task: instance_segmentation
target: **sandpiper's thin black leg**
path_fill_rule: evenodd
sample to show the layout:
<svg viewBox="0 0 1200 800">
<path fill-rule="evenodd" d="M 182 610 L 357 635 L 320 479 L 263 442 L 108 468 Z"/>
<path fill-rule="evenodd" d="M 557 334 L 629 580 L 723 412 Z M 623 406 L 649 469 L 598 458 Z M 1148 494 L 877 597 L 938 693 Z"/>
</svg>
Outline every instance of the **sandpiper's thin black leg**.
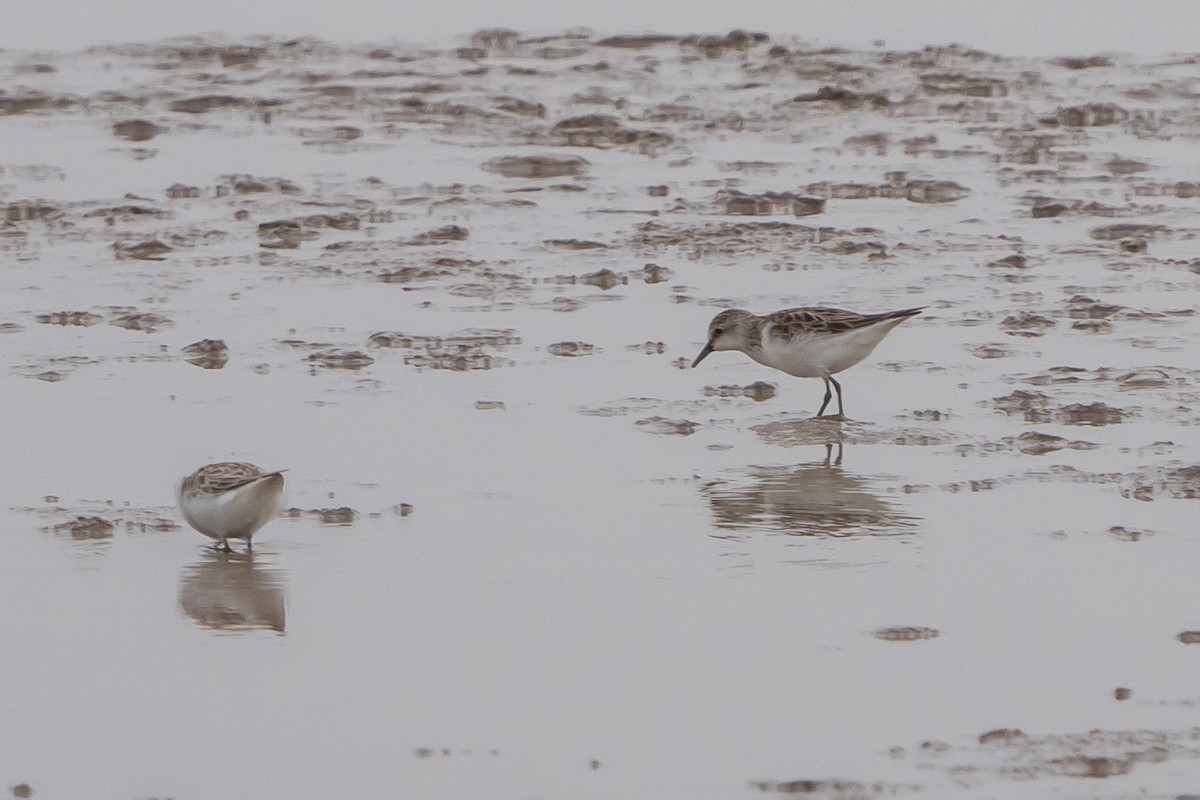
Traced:
<svg viewBox="0 0 1200 800">
<path fill-rule="evenodd" d="M 825 445 L 826 452 L 825 459 L 823 465 L 825 467 L 831 467 L 832 452 L 833 446 L 831 442 L 826 442 Z M 839 451 L 839 460 L 840 458 L 840 449 Z"/>
<path fill-rule="evenodd" d="M 832 383 L 837 392 L 838 406 L 838 413 L 839 417 L 845 418 L 842 397 L 842 392 L 840 384 L 831 376 L 826 379 L 827 381 Z"/>
<path fill-rule="evenodd" d="M 825 383 L 825 389 L 826 389 L 823 402 L 818 412 L 817 417 L 823 416 L 824 412 L 832 397 L 832 392 L 830 388 L 830 378 L 826 377 L 822 377 Z M 840 388 L 839 390 L 839 404 L 840 402 Z"/>
<path fill-rule="evenodd" d="M 833 463 L 834 466 L 841 466 L 843 459 L 843 444 L 840 440 L 837 443 L 837 454 L 836 459 Z"/>
<path fill-rule="evenodd" d="M 231 553 L 232 549 L 229 544 L 227 540 L 221 540 L 214 546 L 226 553 Z"/>
</svg>

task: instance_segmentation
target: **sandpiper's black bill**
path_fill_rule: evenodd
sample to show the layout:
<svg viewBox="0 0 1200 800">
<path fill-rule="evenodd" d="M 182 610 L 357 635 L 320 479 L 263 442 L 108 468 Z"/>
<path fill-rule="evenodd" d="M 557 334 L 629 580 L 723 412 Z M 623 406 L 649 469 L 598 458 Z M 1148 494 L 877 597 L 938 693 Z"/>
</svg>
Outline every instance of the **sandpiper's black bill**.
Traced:
<svg viewBox="0 0 1200 800">
<path fill-rule="evenodd" d="M 713 352 L 713 348 L 711 342 L 706 344 L 702 350 L 693 362 L 691 366 L 694 368 L 709 354 Z"/>
</svg>

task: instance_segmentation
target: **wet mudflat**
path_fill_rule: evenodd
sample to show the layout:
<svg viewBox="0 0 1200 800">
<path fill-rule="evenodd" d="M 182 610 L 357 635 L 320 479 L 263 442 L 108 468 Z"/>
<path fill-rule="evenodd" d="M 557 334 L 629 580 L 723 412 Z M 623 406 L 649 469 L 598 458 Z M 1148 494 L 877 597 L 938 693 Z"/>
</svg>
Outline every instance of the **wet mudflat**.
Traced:
<svg viewBox="0 0 1200 800">
<path fill-rule="evenodd" d="M 442 49 L 337 46 L 316 40 L 170 41 L 66 53 L 0 53 L 0 377 L 5 555 L 1 569 L 0 784 L 22 797 L 540 796 L 697 798 L 775 794 L 826 797 L 1186 796 L 1200 793 L 1195 503 L 1200 499 L 1197 206 L 1200 202 L 1196 56 L 1017 59 L 961 48 L 844 52 L 761 35 L 525 38 L 512 31 L 486 31 Z M 690 371 L 713 313 L 729 306 L 761 312 L 813 303 L 870 312 L 929 305 L 842 378 L 849 423 L 812 419 L 823 389 L 722 352 Z M 173 508 L 174 482 L 203 463 L 223 459 L 287 468 L 287 511 L 257 535 L 254 555 L 214 553 Z"/>
</svg>

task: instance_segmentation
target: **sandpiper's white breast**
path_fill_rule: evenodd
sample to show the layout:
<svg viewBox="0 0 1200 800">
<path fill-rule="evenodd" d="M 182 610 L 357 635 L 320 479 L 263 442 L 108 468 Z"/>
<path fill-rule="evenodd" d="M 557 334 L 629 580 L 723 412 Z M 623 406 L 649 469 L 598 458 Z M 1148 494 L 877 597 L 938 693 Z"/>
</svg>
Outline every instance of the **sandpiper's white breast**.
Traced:
<svg viewBox="0 0 1200 800">
<path fill-rule="evenodd" d="M 177 491 L 181 511 L 189 524 L 203 535 L 219 540 L 234 538 L 247 539 L 278 514 L 282 503 L 283 476 L 277 473 L 254 475 L 262 472 L 252 465 L 230 463 L 208 466 L 183 481 Z M 233 474 L 233 482 L 249 478 L 248 482 L 222 489 L 221 480 L 230 476 L 222 475 L 222 471 Z"/>
<path fill-rule="evenodd" d="M 820 377 L 841 372 L 866 358 L 890 331 L 905 318 L 889 318 L 863 327 L 836 333 L 812 332 L 803 331 L 786 338 L 772 336 L 773 325 L 769 323 L 763 326 L 762 347 L 758 353 L 751 353 L 751 357 L 763 364 L 797 377 Z"/>
</svg>

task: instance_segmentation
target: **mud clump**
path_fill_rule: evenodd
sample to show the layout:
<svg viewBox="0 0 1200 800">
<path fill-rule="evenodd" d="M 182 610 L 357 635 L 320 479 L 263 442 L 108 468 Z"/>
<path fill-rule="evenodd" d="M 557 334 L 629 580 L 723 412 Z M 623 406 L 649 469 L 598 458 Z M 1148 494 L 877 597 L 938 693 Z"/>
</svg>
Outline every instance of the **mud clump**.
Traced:
<svg viewBox="0 0 1200 800">
<path fill-rule="evenodd" d="M 141 142 L 150 140 L 164 131 L 164 129 L 147 120 L 140 119 L 121 120 L 113 124 L 112 131 L 115 137 L 135 142 Z"/>
<path fill-rule="evenodd" d="M 693 434 L 700 424 L 684 419 L 671 419 L 659 416 L 653 416 L 635 421 L 635 424 L 639 430 L 658 435 L 674 435 L 687 436 Z"/>
<path fill-rule="evenodd" d="M 882 92 L 863 93 L 843 88 L 831 86 L 823 86 L 814 93 L 808 93 L 796 96 L 792 99 L 791 103 L 827 103 L 838 107 L 843 110 L 852 110 L 866 107 L 872 110 L 886 110 L 891 105 L 886 94 Z"/>
<path fill-rule="evenodd" d="M 340 507 L 316 510 L 315 515 L 319 517 L 321 524 L 326 525 L 347 526 L 352 525 L 358 516 L 358 512 L 348 507 Z"/>
<path fill-rule="evenodd" d="M 1028 431 L 1016 437 L 1018 451 L 1030 455 L 1043 455 L 1069 447 L 1071 443 L 1063 437 L 1056 436 L 1035 431 Z"/>
<path fill-rule="evenodd" d="M 934 769 L 940 759 L 948 759 L 945 770 L 968 785 L 999 779 L 1027 781 L 1042 778 L 1099 779 L 1127 775 L 1139 764 L 1153 765 L 1175 759 L 1192 759 L 1196 757 L 1195 745 L 1200 729 L 1194 729 L 1175 731 L 1094 729 L 1085 733 L 1029 735 L 1015 729 L 1000 729 L 980 735 L 977 746 L 956 746 L 942 742 L 927 742 L 921 745 L 920 754 L 928 760 L 919 765 L 924 769 Z"/>
<path fill-rule="evenodd" d="M 35 112 L 63 110 L 77 105 L 77 99 L 62 95 L 52 95 L 44 92 L 19 89 L 10 93 L 6 91 L 0 90 L 0 116 L 7 115 L 17 115 Z"/>
<path fill-rule="evenodd" d="M 1030 213 L 1031 217 L 1035 219 L 1054 218 L 1062 215 L 1069 210 L 1067 205 L 1062 203 L 1039 203 L 1031 208 Z"/>
<path fill-rule="evenodd" d="M 758 402 L 764 402 L 775 397 L 778 389 L 777 385 L 761 381 L 757 381 L 746 386 L 730 385 L 706 386 L 701 390 L 705 396 L 726 398 L 739 397 L 746 397 Z"/>
<path fill-rule="evenodd" d="M 599 114 L 590 114 L 564 119 L 554 125 L 550 135 L 556 139 L 558 144 L 573 147 L 589 147 L 601 149 L 622 146 L 634 146 L 644 153 L 652 154 L 656 151 L 671 144 L 674 139 L 667 134 L 655 131 L 636 130 L 624 127 L 616 117 Z"/>
<path fill-rule="evenodd" d="M 822 198 L 799 195 L 791 192 L 768 192 L 760 194 L 746 194 L 736 190 L 723 190 L 716 195 L 718 203 L 724 202 L 724 212 L 729 215 L 766 216 L 776 213 L 789 213 L 797 217 L 816 215 L 824 213 L 826 201 Z"/>
<path fill-rule="evenodd" d="M 1057 418 L 1065 424 L 1098 427 L 1122 423 L 1133 414 L 1125 410 L 1114 408 L 1102 402 L 1097 401 L 1089 404 L 1070 404 L 1063 407 L 1056 414 Z"/>
<path fill-rule="evenodd" d="M 991 745 L 995 744 L 1008 745 L 1021 741 L 1026 736 L 1020 729 L 1009 729 L 1003 728 L 986 732 L 978 737 L 978 741 L 980 745 Z"/>
<path fill-rule="evenodd" d="M 1003 258 L 992 261 L 987 266 L 995 268 L 1026 269 L 1029 265 L 1027 257 L 1021 254 L 1012 254 Z"/>
<path fill-rule="evenodd" d="M 90 312 L 76 311 L 59 312 L 40 314 L 35 317 L 36 321 L 41 324 L 56 325 L 60 326 L 89 327 L 99 323 L 103 320 L 101 316 Z"/>
<path fill-rule="evenodd" d="M 149 333 L 153 333 L 162 328 L 174 324 L 170 319 L 162 315 L 150 312 L 121 314 L 110 320 L 110 324 L 124 329 Z"/>
<path fill-rule="evenodd" d="M 1092 55 L 1094 56 L 1064 57 L 1052 59 L 1051 63 L 1073 70 L 1079 70 L 1104 67 L 1110 67 L 1114 64 L 1112 57 L 1101 55 Z"/>
<path fill-rule="evenodd" d="M 1049 407 L 1050 399 L 1048 395 L 1040 392 L 1021 390 L 1016 390 L 1010 394 L 992 399 L 993 407 L 1007 414 L 1024 414 L 1028 421 L 1034 421 L 1033 417 L 1041 415 Z"/>
<path fill-rule="evenodd" d="M 934 204 L 955 202 L 970 195 L 971 190 L 967 187 L 952 181 L 911 181 L 906 185 L 905 198 L 911 202 L 926 204 Z"/>
<path fill-rule="evenodd" d="M 243 46 L 219 47 L 217 54 L 222 67 L 227 68 L 239 67 L 244 68 L 252 68 L 257 66 L 259 60 L 265 53 L 264 48 Z"/>
<path fill-rule="evenodd" d="M 628 245 L 637 251 L 677 248 L 699 257 L 704 255 L 737 256 L 758 253 L 774 253 L 787 248 L 801 248 L 805 245 L 855 235 L 851 232 L 825 227 L 820 228 L 782 221 L 708 223 L 700 225 L 651 221 L 637 225 Z"/>
<path fill-rule="evenodd" d="M 646 264 L 640 272 L 636 273 L 647 284 L 654 284 L 666 282 L 675 275 L 674 271 L 668 268 L 660 266 L 656 264 Z"/>
<path fill-rule="evenodd" d="M 1120 389 L 1130 389 L 1161 388 L 1177 384 L 1178 380 L 1174 378 L 1166 371 L 1160 369 L 1147 368 L 1119 375 L 1115 380 Z"/>
<path fill-rule="evenodd" d="M 1105 778 L 1127 774 L 1133 769 L 1134 763 L 1129 760 L 1110 757 L 1090 757 L 1082 755 L 1056 760 L 1049 762 L 1057 773 L 1072 777 L 1093 778 Z"/>
<path fill-rule="evenodd" d="M 873 632 L 873 637 L 886 641 L 900 642 L 923 641 L 934 639 L 940 635 L 938 630 L 926 627 L 891 627 L 879 629 Z"/>
<path fill-rule="evenodd" d="M 263 178 L 245 174 L 229 174 L 221 176 L 216 187 L 216 197 L 225 197 L 231 195 L 249 195 L 275 193 L 292 196 L 297 196 L 303 194 L 303 189 L 288 179 L 280 178 Z"/>
<path fill-rule="evenodd" d="M 902 785 L 882 782 L 868 783 L 847 780 L 800 779 L 787 781 L 757 780 L 750 781 L 749 787 L 763 793 L 773 793 L 790 796 L 803 796 L 818 800 L 868 800 L 872 798 L 893 797 L 920 792 L 922 787 L 915 785 Z"/>
<path fill-rule="evenodd" d="M 129 259 L 151 261 L 163 261 L 165 255 L 173 251 L 173 248 L 158 240 L 150 240 L 131 245 L 114 244 L 112 248 L 114 253 L 118 260 Z"/>
<path fill-rule="evenodd" d="M 1113 125 L 1123 122 L 1129 118 L 1129 112 L 1122 107 L 1112 103 L 1090 103 L 1078 106 L 1061 107 L 1052 114 L 1039 120 L 1043 125 L 1061 125 L 1065 127 L 1095 127 Z"/>
<path fill-rule="evenodd" d="M 567 357 L 574 357 L 592 355 L 595 351 L 594 346 L 588 343 L 582 342 L 561 342 L 550 345 L 546 348 L 547 352 L 554 356 Z"/>
<path fill-rule="evenodd" d="M 1141 541 L 1154 533 L 1148 530 L 1126 528 L 1125 526 L 1112 526 L 1107 530 L 1107 534 L 1118 541 L 1133 542 Z"/>
<path fill-rule="evenodd" d="M 1152 469 L 1128 477 L 1125 486 L 1120 490 L 1123 497 L 1150 502 L 1160 496 L 1165 496 L 1177 499 L 1200 499 L 1200 465 L 1181 467 Z"/>
<path fill-rule="evenodd" d="M 448 225 L 430 230 L 413 237 L 409 241 L 409 245 L 424 246 L 459 241 L 466 241 L 469 237 L 469 229 L 456 225 Z"/>
<path fill-rule="evenodd" d="M 1156 224 L 1126 223 L 1121 223 L 1096 227 L 1088 231 L 1091 238 L 1101 241 L 1116 241 L 1129 239 L 1152 240 L 1167 237 L 1173 230 L 1167 226 Z"/>
<path fill-rule="evenodd" d="M 806 185 L 803 190 L 810 195 L 842 200 L 879 199 L 903 199 L 920 204 L 934 204 L 955 202 L 970 195 L 971 189 L 952 181 L 910 180 L 905 172 L 890 172 L 885 175 L 885 182 L 881 184 L 816 182 Z"/>
<path fill-rule="evenodd" d="M 25 201 L 18 201 L 3 206 L 4 211 L 3 219 L 10 223 L 17 223 L 35 221 L 41 221 L 46 222 L 59 219 L 65 215 L 65 209 L 61 206 L 43 202 Z"/>
<path fill-rule="evenodd" d="M 200 187 L 191 186 L 180 183 L 175 183 L 165 190 L 166 197 L 173 200 L 182 199 L 195 199 L 200 197 L 202 193 Z"/>
<path fill-rule="evenodd" d="M 1106 319 L 1125 309 L 1120 305 L 1102 303 L 1084 295 L 1074 295 L 1067 302 L 1067 311 L 1069 318 L 1082 320 L 1099 319 Z"/>
<path fill-rule="evenodd" d="M 204 339 L 185 346 L 182 350 L 186 362 L 203 369 L 214 370 L 222 369 L 228 361 L 228 347 L 222 339 Z"/>
<path fill-rule="evenodd" d="M 49 530 L 69 533 L 72 539 L 79 540 L 95 540 L 113 538 L 115 526 L 110 522 L 100 517 L 94 516 L 80 516 L 75 519 L 67 522 L 52 526 Z"/>
<path fill-rule="evenodd" d="M 1200 631 L 1184 631 L 1175 636 L 1182 644 L 1200 644 Z"/>
<path fill-rule="evenodd" d="M 168 109 L 175 112 L 191 114 L 202 114 L 217 110 L 224 110 L 242 108 L 255 105 L 255 101 L 228 95 L 206 95 L 172 101 L 168 105 Z"/>
<path fill-rule="evenodd" d="M 571 239 L 549 239 L 542 241 L 546 246 L 570 250 L 582 250 L 607 249 L 609 246 L 601 242 L 589 240 Z M 612 272 L 608 270 L 603 270 L 606 272 Z"/>
<path fill-rule="evenodd" d="M 1012 357 L 1015 354 L 1013 350 L 1001 344 L 989 343 L 967 347 L 968 351 L 974 357 L 986 360 Z"/>
<path fill-rule="evenodd" d="M 340 526 L 352 526 L 359 517 L 359 512 L 349 507 L 343 507 L 336 508 L 304 509 L 293 507 L 284 512 L 288 517 L 297 518 L 304 516 L 311 516 L 317 518 L 321 525 Z"/>
<path fill-rule="evenodd" d="M 707 58 L 712 59 L 720 58 L 729 53 L 745 53 L 757 45 L 769 42 L 769 37 L 766 33 L 758 32 L 749 32 L 742 30 L 735 30 L 725 35 L 687 36 L 680 41 L 681 47 L 685 49 L 695 49 Z"/>
<path fill-rule="evenodd" d="M 951 73 L 927 73 L 920 76 L 921 88 L 928 94 L 933 96 L 944 95 L 957 95 L 986 98 L 1008 96 L 1008 84 L 1002 79 L 983 76 Z"/>
<path fill-rule="evenodd" d="M 457 349 L 476 347 L 487 347 L 500 348 L 518 344 L 521 340 L 512 329 L 468 329 L 445 337 L 410 335 L 397 332 L 378 332 L 370 337 L 370 344 L 378 347 L 411 348 Z"/>
<path fill-rule="evenodd" d="M 408 266 L 378 274 L 375 278 L 381 282 L 402 284 L 434 281 L 443 278 L 466 276 L 474 276 L 490 280 L 497 280 L 501 277 L 491 272 L 482 261 L 467 259 L 442 257 L 422 266 Z M 336 243 L 327 246 L 326 250 L 332 252 L 340 252 L 355 243 Z"/>
<path fill-rule="evenodd" d="M 147 206 L 127 204 L 123 205 L 98 208 L 83 214 L 83 219 L 102 218 L 111 224 L 118 220 L 125 221 L 154 218 L 159 219 L 169 219 L 173 213 Z"/>
<path fill-rule="evenodd" d="M 581 275 L 579 279 L 580 283 L 597 287 L 603 291 L 607 291 L 620 285 L 624 285 L 628 283 L 628 277 L 620 275 L 607 268 L 598 271 Z"/>
<path fill-rule="evenodd" d="M 1113 323 L 1103 319 L 1082 319 L 1074 322 L 1071 327 L 1072 330 L 1093 334 L 1099 334 L 1110 333 L 1114 328 Z"/>
<path fill-rule="evenodd" d="M 274 220 L 262 223 L 256 227 L 261 247 L 275 249 L 295 249 L 302 242 L 319 238 L 321 229 L 329 228 L 342 231 L 358 230 L 361 225 L 361 217 L 348 211 L 336 214 L 316 214 L 289 219 Z"/>
<path fill-rule="evenodd" d="M 675 43 L 679 41 L 681 37 L 676 35 L 660 34 L 643 34 L 639 35 L 616 35 L 597 40 L 594 45 L 598 47 L 605 47 L 625 49 L 648 49 L 661 45 Z"/>
<path fill-rule="evenodd" d="M 1008 335 L 1026 337 L 1038 337 L 1044 335 L 1047 330 L 1054 328 L 1057 324 L 1054 320 L 1044 316 L 1028 312 L 1023 312 L 1018 314 L 1006 317 L 1000 324 L 1000 328 L 1004 330 Z"/>
<path fill-rule="evenodd" d="M 512 365 L 511 361 L 500 357 L 490 352 L 518 344 L 521 340 L 515 331 L 510 329 L 469 329 L 444 336 L 409 335 L 401 332 L 387 331 L 377 332 L 369 337 L 368 344 L 372 347 L 423 351 L 405 357 L 404 364 L 418 368 L 441 369 L 460 372 L 491 369 L 500 366 Z"/>
<path fill-rule="evenodd" d="M 531 156 L 500 156 L 487 161 L 481 166 L 484 170 L 512 178 L 540 179 L 562 177 L 574 177 L 586 174 L 591 166 L 590 162 L 581 157 L 573 156 L 535 155 Z"/>
<path fill-rule="evenodd" d="M 317 367 L 328 369 L 340 369 L 352 371 L 358 371 L 374 363 L 374 358 L 360 351 L 352 350 L 330 349 L 311 354 L 305 360 Z"/>
</svg>

